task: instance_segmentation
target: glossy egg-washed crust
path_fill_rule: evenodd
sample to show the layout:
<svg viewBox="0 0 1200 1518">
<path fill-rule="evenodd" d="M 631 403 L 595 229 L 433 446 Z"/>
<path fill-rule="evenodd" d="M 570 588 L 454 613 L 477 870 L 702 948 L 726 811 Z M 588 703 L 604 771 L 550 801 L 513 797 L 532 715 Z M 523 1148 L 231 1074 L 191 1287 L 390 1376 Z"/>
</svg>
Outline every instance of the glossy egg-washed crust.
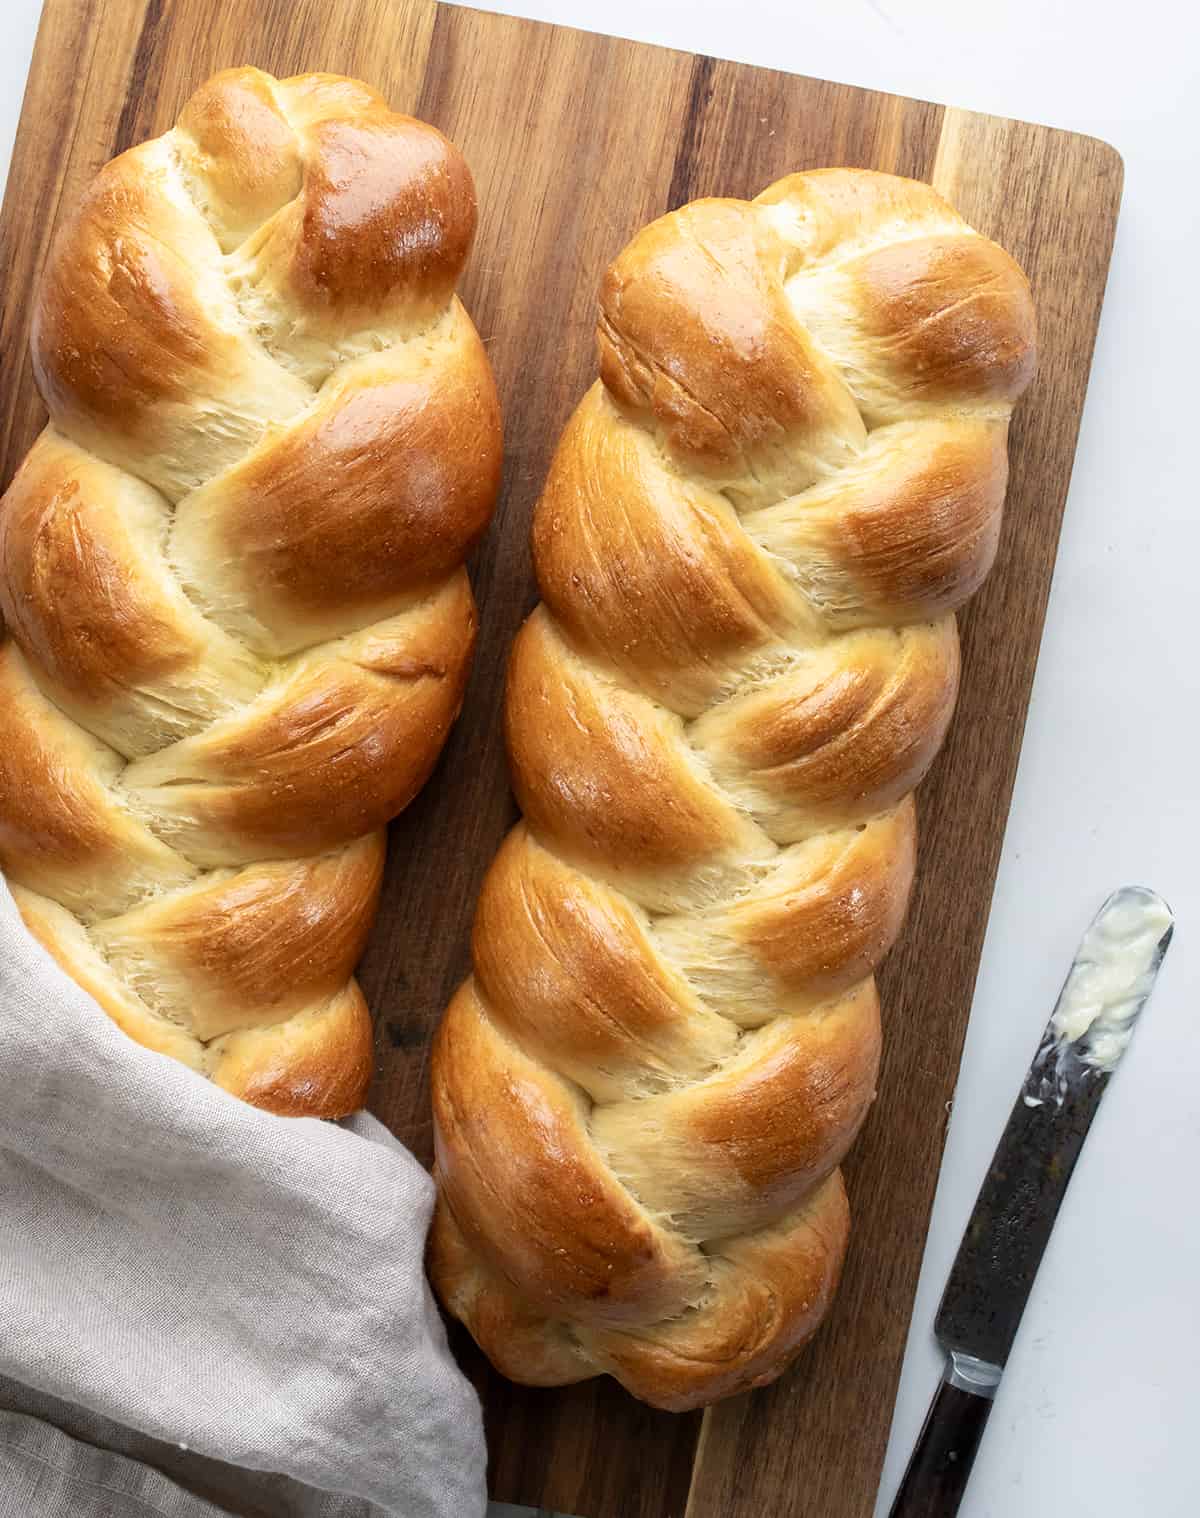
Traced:
<svg viewBox="0 0 1200 1518">
<path fill-rule="evenodd" d="M 440 1194 L 429 1259 L 438 1292 L 502 1371 L 520 1381 L 556 1385 L 607 1372 L 651 1404 L 685 1410 L 774 1379 L 816 1328 L 833 1297 L 846 1246 L 849 1213 L 838 1167 L 873 1099 L 881 1039 L 873 971 L 900 931 L 914 872 L 916 787 L 938 751 L 954 707 L 960 665 L 954 612 L 982 582 L 995 554 L 1006 482 L 1009 413 L 1035 371 L 1035 324 L 1028 283 L 1009 255 L 968 227 L 927 185 L 869 172 L 830 170 L 786 177 L 752 201 L 700 200 L 646 227 L 606 273 L 598 332 L 600 376 L 567 425 L 536 512 L 532 542 L 543 601 L 518 635 L 510 666 L 506 714 L 513 780 L 523 814 L 484 883 L 474 931 L 474 974 L 453 999 L 434 1045 L 433 1088 Z"/>
<path fill-rule="evenodd" d="M 110 161 L 57 235 L 35 302 L 32 359 L 51 418 L 0 504 L 0 723 L 0 863 L 31 931 L 133 1039 L 181 1060 L 247 1100 L 280 1113 L 339 1116 L 361 1105 L 371 1070 L 371 1023 L 353 973 L 379 898 L 384 826 L 424 783 L 461 703 L 477 618 L 462 562 L 486 525 L 498 490 L 501 444 L 497 396 L 481 342 L 453 291 L 473 237 L 477 204 L 461 154 L 432 127 L 394 112 L 363 83 L 319 73 L 279 80 L 249 67 L 218 74 L 194 93 L 173 130 Z"/>
</svg>

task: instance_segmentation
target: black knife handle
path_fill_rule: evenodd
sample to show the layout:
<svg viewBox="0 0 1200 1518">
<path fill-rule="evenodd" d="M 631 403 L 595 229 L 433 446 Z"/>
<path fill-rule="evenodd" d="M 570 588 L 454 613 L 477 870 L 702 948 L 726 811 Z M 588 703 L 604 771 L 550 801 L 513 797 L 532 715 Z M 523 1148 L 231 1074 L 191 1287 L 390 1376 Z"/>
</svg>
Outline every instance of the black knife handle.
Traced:
<svg viewBox="0 0 1200 1518">
<path fill-rule="evenodd" d="M 992 1405 L 991 1389 L 985 1394 L 967 1390 L 946 1378 L 937 1391 L 890 1512 L 890 1518 L 953 1518 L 957 1514 Z"/>
</svg>

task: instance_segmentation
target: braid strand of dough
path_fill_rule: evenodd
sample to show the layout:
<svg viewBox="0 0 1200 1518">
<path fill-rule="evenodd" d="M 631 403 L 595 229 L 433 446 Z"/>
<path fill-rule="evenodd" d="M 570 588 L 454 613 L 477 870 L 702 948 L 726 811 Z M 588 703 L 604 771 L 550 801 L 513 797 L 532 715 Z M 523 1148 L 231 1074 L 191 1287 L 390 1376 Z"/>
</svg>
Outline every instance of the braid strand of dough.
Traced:
<svg viewBox="0 0 1200 1518">
<path fill-rule="evenodd" d="M 0 504 L 0 706 L 0 861 L 28 927 L 133 1039 L 186 1063 L 247 1100 L 280 1112 L 338 1116 L 361 1104 L 371 1069 L 371 1022 L 353 974 L 380 894 L 385 825 L 423 785 L 460 706 L 477 623 L 463 560 L 489 519 L 499 481 L 501 423 L 483 346 L 453 290 L 475 232 L 475 195 L 465 161 L 433 127 L 394 113 L 365 84 L 321 73 L 280 80 L 248 67 L 218 74 L 192 96 L 174 129 L 108 163 L 58 234 L 36 298 L 32 342 L 35 375 L 51 417 Z"/>
<path fill-rule="evenodd" d="M 954 612 L 983 581 L 995 552 L 1006 482 L 1008 418 L 1036 363 L 1029 285 L 1015 263 L 923 184 L 869 172 L 833 170 L 789 176 L 752 201 L 700 200 L 648 226 L 604 278 L 598 334 L 601 373 L 567 425 L 534 517 L 534 557 L 543 600 L 520 632 L 511 657 L 506 709 L 512 774 L 524 820 L 510 833 L 484 883 L 473 938 L 474 973 L 450 1003 L 434 1046 L 433 1091 L 440 1198 L 429 1254 L 434 1285 L 502 1372 L 519 1381 L 555 1385 L 609 1372 L 639 1398 L 673 1410 L 704 1404 L 777 1377 L 828 1310 L 846 1247 L 849 1213 L 838 1167 L 874 1097 L 881 1034 L 873 971 L 900 931 L 914 871 L 916 787 L 942 743 L 955 701 L 960 666 Z"/>
</svg>

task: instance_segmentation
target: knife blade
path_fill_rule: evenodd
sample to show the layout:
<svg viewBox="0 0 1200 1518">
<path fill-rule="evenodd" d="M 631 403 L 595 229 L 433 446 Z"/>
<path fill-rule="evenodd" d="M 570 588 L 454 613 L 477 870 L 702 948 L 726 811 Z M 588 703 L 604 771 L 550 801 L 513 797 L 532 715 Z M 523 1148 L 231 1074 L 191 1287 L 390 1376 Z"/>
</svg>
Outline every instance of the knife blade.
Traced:
<svg viewBox="0 0 1200 1518">
<path fill-rule="evenodd" d="M 946 1518 L 957 1512 L 983 1430 L 1052 1228 L 1093 1119 L 1150 994 L 1173 931 L 1173 917 L 1162 897 L 1142 887 L 1123 887 L 1108 898 L 1085 933 L 985 1177 L 949 1277 L 935 1321 L 935 1336 L 947 1355 L 946 1369 L 891 1511 L 891 1518 Z"/>
</svg>

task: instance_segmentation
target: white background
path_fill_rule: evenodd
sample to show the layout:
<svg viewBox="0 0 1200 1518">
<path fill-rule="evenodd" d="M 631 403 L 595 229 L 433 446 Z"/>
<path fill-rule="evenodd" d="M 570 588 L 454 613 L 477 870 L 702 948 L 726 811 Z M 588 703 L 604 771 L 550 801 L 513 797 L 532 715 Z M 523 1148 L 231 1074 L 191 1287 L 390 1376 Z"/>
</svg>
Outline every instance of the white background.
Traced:
<svg viewBox="0 0 1200 1518">
<path fill-rule="evenodd" d="M 940 1371 L 929 1325 L 975 1191 L 1083 926 L 1108 889 L 1129 880 L 1156 886 L 1175 907 L 1179 928 L 1157 995 L 1095 1125 L 1038 1280 L 962 1513 L 971 1518 L 1193 1518 L 1200 1508 L 1196 1419 L 1200 1329 L 1200 1081 L 1198 824 L 1200 491 L 1195 406 L 1200 334 L 1197 258 L 1200 247 L 1200 21 L 1195 6 L 1163 0 L 1014 0 L 997 6 L 942 0 L 520 0 L 494 8 L 1092 133 L 1116 145 L 1126 161 L 1125 197 L 1029 722 L 910 1341 L 880 1505 L 884 1513 Z M 0 168 L 7 165 L 41 0 L 0 0 Z"/>
</svg>

